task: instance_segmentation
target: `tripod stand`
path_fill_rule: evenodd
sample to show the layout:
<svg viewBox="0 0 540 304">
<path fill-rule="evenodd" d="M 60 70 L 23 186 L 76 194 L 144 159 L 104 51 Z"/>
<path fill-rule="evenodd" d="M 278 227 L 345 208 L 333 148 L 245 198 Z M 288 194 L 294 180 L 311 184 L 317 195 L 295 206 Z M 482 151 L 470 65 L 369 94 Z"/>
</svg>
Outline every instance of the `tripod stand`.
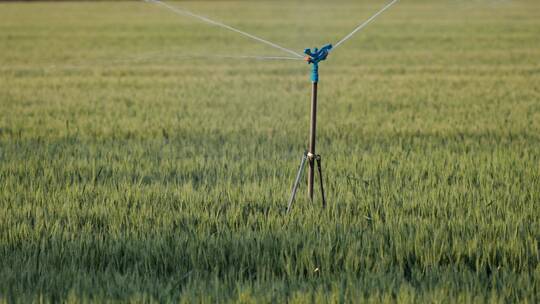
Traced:
<svg viewBox="0 0 540 304">
<path fill-rule="evenodd" d="M 296 176 L 292 191 L 291 196 L 289 200 L 287 209 L 287 213 L 291 212 L 290 211 L 298 189 L 299 183 L 303 174 L 304 168 L 307 160 L 308 162 L 312 173 L 313 171 L 314 164 L 316 161 L 318 170 L 321 191 L 322 201 L 322 205 L 324 209 L 326 206 L 326 201 L 323 183 L 322 167 L 321 156 L 312 154 L 306 151 L 305 151 L 302 156 L 301 162 Z M 310 194 L 310 199 L 313 200 L 313 184 L 309 184 L 311 185 L 311 192 L 307 193 Z M 313 182 L 313 178 L 312 176 L 311 182 Z"/>
</svg>

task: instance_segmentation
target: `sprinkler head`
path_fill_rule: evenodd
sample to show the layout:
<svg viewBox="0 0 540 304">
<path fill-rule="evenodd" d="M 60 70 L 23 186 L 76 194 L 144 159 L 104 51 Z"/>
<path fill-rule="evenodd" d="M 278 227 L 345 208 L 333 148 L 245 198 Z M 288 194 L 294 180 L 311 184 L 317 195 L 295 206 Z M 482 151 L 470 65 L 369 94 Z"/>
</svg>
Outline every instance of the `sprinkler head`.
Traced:
<svg viewBox="0 0 540 304">
<path fill-rule="evenodd" d="M 317 64 L 321 61 L 325 61 L 327 57 L 332 48 L 332 44 L 328 44 L 323 46 L 320 50 L 318 48 L 314 48 L 313 50 L 308 48 L 304 50 L 304 52 L 307 56 L 305 57 L 305 61 L 309 64 L 314 63 L 312 64 Z"/>
</svg>

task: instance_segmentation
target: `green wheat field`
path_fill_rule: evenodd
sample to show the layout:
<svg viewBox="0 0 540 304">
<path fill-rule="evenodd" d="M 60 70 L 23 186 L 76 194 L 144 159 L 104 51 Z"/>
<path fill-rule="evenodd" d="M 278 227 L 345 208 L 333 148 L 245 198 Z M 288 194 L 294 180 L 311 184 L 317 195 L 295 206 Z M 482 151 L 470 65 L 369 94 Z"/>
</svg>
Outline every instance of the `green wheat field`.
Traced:
<svg viewBox="0 0 540 304">
<path fill-rule="evenodd" d="M 313 203 L 308 200 L 304 180 L 290 215 L 285 210 L 295 174 L 308 139 L 310 91 L 309 66 L 301 61 L 234 59 L 223 56 L 282 56 L 287 54 L 228 31 L 171 12 L 156 4 L 143 2 L 0 2 L 0 303 L 48 302 L 323 303 L 538 303 L 540 299 L 540 2 L 535 0 L 440 0 L 402 0 L 352 39 L 336 49 L 320 67 L 318 137 L 317 151 L 322 155 L 328 206 L 323 210 L 317 181 Z M 298 1 L 211 1 L 171 2 L 301 52 L 305 48 L 336 42 L 386 3 L 382 1 Z"/>
</svg>

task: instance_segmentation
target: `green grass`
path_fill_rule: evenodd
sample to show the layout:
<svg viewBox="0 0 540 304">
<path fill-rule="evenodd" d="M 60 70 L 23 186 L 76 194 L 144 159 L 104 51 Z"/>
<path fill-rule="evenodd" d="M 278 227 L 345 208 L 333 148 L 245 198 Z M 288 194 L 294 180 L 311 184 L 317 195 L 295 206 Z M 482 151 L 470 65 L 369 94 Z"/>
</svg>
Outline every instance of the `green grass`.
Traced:
<svg viewBox="0 0 540 304">
<path fill-rule="evenodd" d="M 300 62 L 280 62 L 183 58 L 196 54 L 286 55 L 238 36 L 141 2 L 0 3 L 0 302 L 55 301 L 264 302 L 386 302 L 421 303 L 540 302 L 540 4 L 536 1 L 402 1 L 359 35 L 339 48 L 321 68 L 318 152 L 322 153 L 329 207 L 325 210 L 307 200 L 303 183 L 292 213 L 285 216 L 286 201 L 308 135 L 309 67 Z M 381 6 L 383 1 L 351 2 L 217 2 L 185 2 L 181 5 L 297 50 L 337 40 Z M 161 52 L 161 56 L 128 61 L 149 52 Z"/>
</svg>

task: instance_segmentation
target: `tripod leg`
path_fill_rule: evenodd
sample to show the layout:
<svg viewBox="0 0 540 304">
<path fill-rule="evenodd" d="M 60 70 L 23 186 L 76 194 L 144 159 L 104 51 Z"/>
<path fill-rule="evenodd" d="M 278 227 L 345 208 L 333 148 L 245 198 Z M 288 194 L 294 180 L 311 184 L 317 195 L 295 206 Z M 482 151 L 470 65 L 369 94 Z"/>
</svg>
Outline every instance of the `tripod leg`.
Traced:
<svg viewBox="0 0 540 304">
<path fill-rule="evenodd" d="M 318 168 L 320 185 L 322 197 L 322 205 L 324 209 L 326 206 L 326 201 L 323 183 L 322 165 L 321 156 L 319 155 L 317 155 L 316 159 Z"/>
<path fill-rule="evenodd" d="M 291 209 L 298 187 L 304 168 L 307 157 L 307 152 L 304 152 L 299 169 L 298 170 L 295 181 L 293 187 L 290 199 L 289 200 L 287 209 L 287 213 L 289 213 Z"/>
</svg>

